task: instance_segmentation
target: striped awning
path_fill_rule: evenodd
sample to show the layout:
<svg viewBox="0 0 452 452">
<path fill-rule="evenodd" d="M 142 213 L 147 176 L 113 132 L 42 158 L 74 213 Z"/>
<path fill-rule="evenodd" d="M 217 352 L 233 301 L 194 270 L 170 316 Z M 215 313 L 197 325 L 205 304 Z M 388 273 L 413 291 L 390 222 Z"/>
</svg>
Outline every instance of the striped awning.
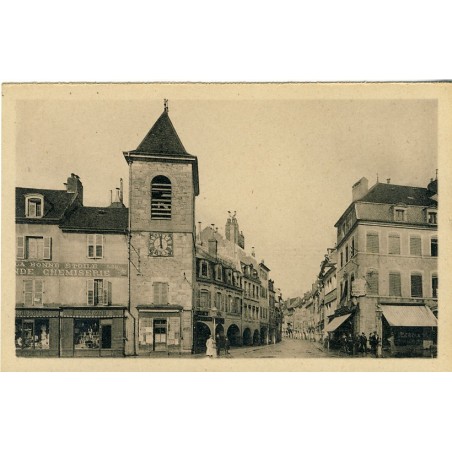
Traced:
<svg viewBox="0 0 452 452">
<path fill-rule="evenodd" d="M 427 306 L 403 306 L 385 305 L 382 306 L 383 314 L 390 326 L 399 327 L 437 327 L 437 319 Z"/>
<path fill-rule="evenodd" d="M 335 318 L 325 327 L 324 331 L 327 332 L 332 332 L 334 331 L 348 319 L 351 315 L 352 314 L 348 314 L 346 315 L 340 316 Z"/>
</svg>

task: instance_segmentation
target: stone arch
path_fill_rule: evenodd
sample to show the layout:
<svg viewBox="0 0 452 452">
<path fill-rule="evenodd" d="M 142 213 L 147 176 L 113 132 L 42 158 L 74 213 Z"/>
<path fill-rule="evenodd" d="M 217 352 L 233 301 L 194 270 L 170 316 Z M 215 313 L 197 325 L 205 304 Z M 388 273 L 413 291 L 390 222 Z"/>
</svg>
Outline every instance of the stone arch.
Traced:
<svg viewBox="0 0 452 452">
<path fill-rule="evenodd" d="M 253 345 L 260 345 L 260 335 L 259 330 L 255 329 L 253 335 Z"/>
<path fill-rule="evenodd" d="M 206 343 L 208 338 L 211 333 L 211 328 L 205 323 L 197 320 L 195 328 L 195 341 L 194 348 L 195 353 L 205 353 L 206 349 Z"/>
<path fill-rule="evenodd" d="M 240 330 L 238 326 L 234 324 L 231 324 L 228 329 L 227 332 L 227 336 L 229 340 L 230 346 L 238 346 L 242 344 Z"/>
<path fill-rule="evenodd" d="M 252 345 L 253 343 L 253 339 L 251 334 L 251 330 L 249 328 L 245 328 L 245 329 L 243 332 L 243 345 Z"/>
</svg>

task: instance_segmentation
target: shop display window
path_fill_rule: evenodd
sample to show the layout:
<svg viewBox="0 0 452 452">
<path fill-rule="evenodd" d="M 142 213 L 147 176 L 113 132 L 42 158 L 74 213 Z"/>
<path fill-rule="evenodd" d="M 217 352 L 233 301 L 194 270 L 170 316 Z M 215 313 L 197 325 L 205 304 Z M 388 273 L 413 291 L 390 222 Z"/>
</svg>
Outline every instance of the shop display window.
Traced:
<svg viewBox="0 0 452 452">
<path fill-rule="evenodd" d="M 74 319 L 74 346 L 76 350 L 85 349 L 99 349 L 100 347 L 99 320 L 95 319 Z"/>
<path fill-rule="evenodd" d="M 16 319 L 15 328 L 15 344 L 17 349 L 38 349 L 45 350 L 49 349 L 49 319 Z"/>
</svg>

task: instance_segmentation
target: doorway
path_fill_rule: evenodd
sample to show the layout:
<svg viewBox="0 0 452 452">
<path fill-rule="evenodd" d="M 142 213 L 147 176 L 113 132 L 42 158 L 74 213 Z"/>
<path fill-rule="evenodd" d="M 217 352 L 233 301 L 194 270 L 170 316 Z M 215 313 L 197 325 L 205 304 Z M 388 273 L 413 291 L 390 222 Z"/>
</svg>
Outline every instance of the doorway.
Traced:
<svg viewBox="0 0 452 452">
<path fill-rule="evenodd" d="M 154 319 L 154 329 L 153 327 L 154 335 L 153 341 L 154 347 L 154 351 L 166 351 L 167 345 L 167 319 Z"/>
</svg>

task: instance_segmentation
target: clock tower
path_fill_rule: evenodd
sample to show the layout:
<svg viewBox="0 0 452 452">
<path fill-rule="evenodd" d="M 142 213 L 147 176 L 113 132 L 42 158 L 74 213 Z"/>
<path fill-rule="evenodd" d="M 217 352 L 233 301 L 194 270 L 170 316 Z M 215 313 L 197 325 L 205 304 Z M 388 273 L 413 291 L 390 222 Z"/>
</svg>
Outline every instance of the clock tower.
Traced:
<svg viewBox="0 0 452 452">
<path fill-rule="evenodd" d="M 130 290 L 129 301 L 130 311 L 136 322 L 135 347 L 137 354 L 147 354 L 157 352 L 176 353 L 191 352 L 193 339 L 192 332 L 193 287 L 195 280 L 195 198 L 199 193 L 198 169 L 197 158 L 186 151 L 168 115 L 167 101 L 165 101 L 164 111 L 137 148 L 123 154 L 129 166 L 129 284 Z"/>
</svg>

